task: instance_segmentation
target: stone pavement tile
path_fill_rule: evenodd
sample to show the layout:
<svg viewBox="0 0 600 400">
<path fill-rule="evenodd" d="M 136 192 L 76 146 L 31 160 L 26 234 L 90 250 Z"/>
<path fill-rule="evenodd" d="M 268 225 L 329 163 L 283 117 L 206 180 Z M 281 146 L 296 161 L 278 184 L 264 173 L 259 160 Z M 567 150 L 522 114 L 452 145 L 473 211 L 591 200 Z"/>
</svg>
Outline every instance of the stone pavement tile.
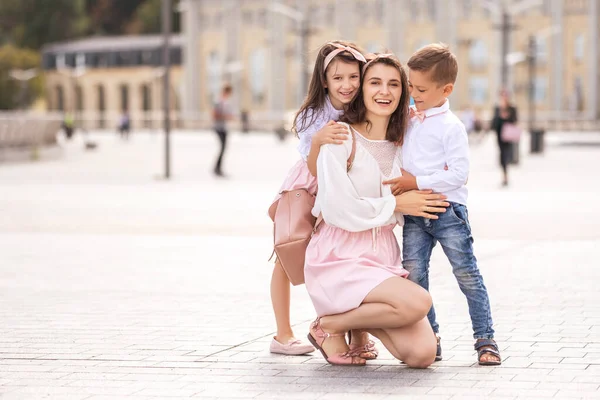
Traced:
<svg viewBox="0 0 600 400">
<path fill-rule="evenodd" d="M 474 373 L 465 372 L 454 375 L 452 379 L 458 381 L 499 381 L 503 382 L 510 381 L 518 375 L 509 373 L 503 374 L 480 374 Z"/>
<path fill-rule="evenodd" d="M 8 373 L 13 372 L 48 372 L 52 371 L 57 368 L 53 366 L 43 365 L 19 364 L 2 364 L 0 367 L 0 374 Z"/>
<path fill-rule="evenodd" d="M 264 391 L 249 390 L 239 391 L 232 390 L 228 387 L 218 389 L 214 390 L 207 390 L 196 394 L 191 398 L 197 398 L 204 399 L 213 397 L 219 399 L 253 399 L 266 392 Z"/>
<path fill-rule="evenodd" d="M 435 395 L 431 394 L 425 395 L 412 395 L 408 394 L 404 395 L 396 395 L 392 394 L 385 397 L 384 400 L 448 400 L 453 397 L 450 395 Z"/>
<path fill-rule="evenodd" d="M 180 379 L 186 375 L 164 374 L 153 374 L 147 373 L 149 374 L 139 373 L 132 373 L 117 377 L 116 380 L 137 381 L 174 381 Z"/>
<path fill-rule="evenodd" d="M 112 380 L 105 379 L 101 380 L 87 380 L 77 379 L 79 380 L 67 381 L 62 386 L 75 387 L 128 387 L 132 385 L 130 381 Z"/>
<path fill-rule="evenodd" d="M 383 394 L 361 393 L 362 394 L 350 393 L 341 393 L 331 392 L 316 398 L 316 399 L 321 400 L 349 400 L 353 399 L 360 400 L 358 399 L 373 400 L 383 400 L 387 395 Z"/>
<path fill-rule="evenodd" d="M 267 370 L 259 369 L 261 370 L 243 369 L 212 369 L 207 368 L 198 370 L 200 373 L 206 376 L 258 376 L 275 376 L 280 374 L 280 370 Z"/>
<path fill-rule="evenodd" d="M 73 372 L 68 375 L 64 377 L 70 380 L 122 380 L 127 374 L 115 372 Z"/>
<path fill-rule="evenodd" d="M 39 378 L 21 378 L 13 379 L 9 382 L 4 385 L 10 387 L 18 387 L 29 386 L 36 387 L 64 386 L 68 386 L 68 384 L 74 382 L 69 380 L 61 380 L 49 379 L 43 376 L 39 376 Z"/>
<path fill-rule="evenodd" d="M 431 395 L 435 394 L 444 395 L 470 395 L 479 396 L 482 398 L 490 395 L 496 389 L 492 388 L 465 387 L 438 387 L 434 387 L 434 388 L 426 394 Z"/>
<path fill-rule="evenodd" d="M 496 388 L 491 395 L 509 396 L 513 396 L 522 397 L 530 399 L 543 398 L 551 398 L 555 396 L 558 391 L 556 390 L 547 390 L 542 388 L 530 389 L 532 390 L 524 389 L 510 389 Z"/>
<path fill-rule="evenodd" d="M 244 376 L 240 376 L 234 379 L 234 382 L 239 383 L 264 383 L 269 384 L 273 383 L 277 384 L 296 383 L 304 383 L 302 382 L 298 382 L 299 378 L 295 377 L 271 376 L 254 376 L 246 375 Z M 303 379 L 309 379 L 307 378 L 300 378 Z"/>
<path fill-rule="evenodd" d="M 272 370 L 280 372 L 276 376 L 287 377 L 306 377 L 325 378 L 329 378 L 338 376 L 353 377 L 360 377 L 370 373 L 367 371 L 361 374 L 353 373 L 347 374 L 342 372 L 336 371 L 329 371 L 317 369 L 313 370 L 302 370 L 291 369 L 287 370 Z"/>
<path fill-rule="evenodd" d="M 191 362 L 187 361 L 161 361 L 163 362 L 152 363 L 152 367 L 167 368 L 177 368 L 196 369 L 200 369 L 204 370 L 208 365 L 195 361 Z M 133 366 L 143 366 L 141 365 L 130 365 Z"/>
<path fill-rule="evenodd" d="M 148 389 L 143 389 L 134 393 L 134 396 L 143 396 L 163 398 L 176 397 L 190 397 L 200 393 L 202 391 L 191 388 L 182 388 L 176 389 L 170 388 L 166 389 L 150 388 L 146 388 Z"/>
<path fill-rule="evenodd" d="M 559 390 L 555 397 L 558 399 L 567 399 L 590 400 L 596 400 L 600 397 L 600 393 L 592 393 L 576 392 L 565 390 Z"/>
<path fill-rule="evenodd" d="M 328 394 L 325 390 L 325 387 L 322 392 L 317 391 L 292 393 L 281 391 L 265 392 L 255 397 L 255 399 L 259 399 L 264 400 L 268 399 L 277 400 L 283 399 L 288 400 L 299 400 L 318 399 L 322 396 Z"/>
<path fill-rule="evenodd" d="M 585 370 L 589 364 L 562 363 L 544 363 L 534 362 L 530 364 L 530 368 L 535 369 L 543 369 L 576 370 Z"/>
<path fill-rule="evenodd" d="M 53 394 L 48 396 L 42 395 L 36 398 L 50 398 L 54 400 L 84 400 L 90 398 L 90 394 Z M 32 393 L 20 393 L 12 392 L 2 396 L 2 400 L 32 400 Z M 114 399 L 114 395 L 112 398 Z"/>
<path fill-rule="evenodd" d="M 449 380 L 427 379 L 420 379 L 411 386 L 418 387 L 437 387 L 442 386 L 446 388 L 470 388 L 476 386 L 476 381 L 465 381 Z"/>
<path fill-rule="evenodd" d="M 600 381 L 597 383 L 580 383 L 576 382 L 566 383 L 544 383 L 543 385 L 544 389 L 550 389 L 565 390 L 575 392 L 575 391 L 580 392 L 597 392 L 600 387 Z"/>
<path fill-rule="evenodd" d="M 566 358 L 560 363 L 581 364 L 593 364 L 600 365 L 600 354 L 596 353 L 590 353 L 580 358 Z"/>
<path fill-rule="evenodd" d="M 495 388 L 518 389 L 533 389 L 539 387 L 539 382 L 521 381 L 492 381 L 483 379 L 483 380 L 477 381 L 473 387 L 476 388 Z"/>
<path fill-rule="evenodd" d="M 46 372 L 29 371 L 25 372 L 19 372 L 3 373 L 1 377 L 12 380 L 23 379 L 54 379 L 58 380 L 62 378 L 66 378 L 71 374 L 66 372 Z"/>
</svg>

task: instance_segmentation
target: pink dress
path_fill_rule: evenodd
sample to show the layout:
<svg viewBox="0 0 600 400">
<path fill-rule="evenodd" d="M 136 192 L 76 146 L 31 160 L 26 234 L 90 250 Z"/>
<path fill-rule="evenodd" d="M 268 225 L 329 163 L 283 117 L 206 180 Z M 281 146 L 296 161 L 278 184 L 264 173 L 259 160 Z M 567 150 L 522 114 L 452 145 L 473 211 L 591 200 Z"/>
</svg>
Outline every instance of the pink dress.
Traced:
<svg viewBox="0 0 600 400">
<path fill-rule="evenodd" d="M 381 184 L 383 180 L 401 175 L 401 149 L 386 140 L 379 141 L 369 140 L 355 130 L 354 138 L 346 141 L 341 145 L 322 145 L 317 164 L 319 186 L 313 215 L 322 214 L 324 220 L 312 238 L 307 248 L 305 266 L 305 284 L 318 316 L 343 313 L 359 306 L 370 291 L 387 279 L 394 277 L 406 277 L 409 273 L 401 267 L 402 262 L 400 249 L 393 229 L 396 224 L 403 224 L 403 215 L 395 213 L 396 201 L 389 187 Z M 346 172 L 346 161 L 351 154 L 352 140 L 357 140 L 354 163 L 350 172 Z"/>
<path fill-rule="evenodd" d="M 331 120 L 338 121 L 343 112 L 334 108 L 328 96 L 323 108 L 315 113 L 312 109 L 306 113 L 306 121 L 314 120 L 310 125 L 298 133 L 300 140 L 298 147 L 301 158 L 289 171 L 280 188 L 273 202 L 279 200 L 282 192 L 304 188 L 311 194 L 316 194 L 317 188 L 317 180 L 310 172 L 306 162 L 310 149 L 313 135 L 317 132 Z"/>
</svg>

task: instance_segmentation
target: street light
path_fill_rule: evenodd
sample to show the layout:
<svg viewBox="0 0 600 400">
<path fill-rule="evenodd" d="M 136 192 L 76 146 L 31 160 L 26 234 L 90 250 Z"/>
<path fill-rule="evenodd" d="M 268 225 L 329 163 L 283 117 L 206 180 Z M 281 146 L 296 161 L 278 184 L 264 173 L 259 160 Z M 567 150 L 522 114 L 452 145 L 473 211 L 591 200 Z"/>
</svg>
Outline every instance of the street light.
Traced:
<svg viewBox="0 0 600 400">
<path fill-rule="evenodd" d="M 163 65 L 164 69 L 163 90 L 164 127 L 165 135 L 165 165 L 164 178 L 169 180 L 171 175 L 170 168 L 170 84 L 170 46 L 169 44 L 171 32 L 172 8 L 171 0 L 162 0 L 162 17 L 163 47 Z"/>
</svg>

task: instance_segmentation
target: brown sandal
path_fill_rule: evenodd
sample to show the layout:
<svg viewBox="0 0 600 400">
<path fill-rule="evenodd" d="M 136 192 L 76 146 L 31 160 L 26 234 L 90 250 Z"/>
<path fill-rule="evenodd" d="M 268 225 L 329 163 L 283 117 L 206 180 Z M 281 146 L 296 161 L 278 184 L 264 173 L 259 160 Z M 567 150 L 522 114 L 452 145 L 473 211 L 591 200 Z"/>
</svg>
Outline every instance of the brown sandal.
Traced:
<svg viewBox="0 0 600 400">
<path fill-rule="evenodd" d="M 502 362 L 499 350 L 497 345 L 494 339 L 478 339 L 475 343 L 474 347 L 478 354 L 478 361 L 479 365 L 486 366 L 499 366 Z M 498 358 L 497 360 L 482 361 L 482 356 L 486 354 L 490 354 Z"/>
</svg>

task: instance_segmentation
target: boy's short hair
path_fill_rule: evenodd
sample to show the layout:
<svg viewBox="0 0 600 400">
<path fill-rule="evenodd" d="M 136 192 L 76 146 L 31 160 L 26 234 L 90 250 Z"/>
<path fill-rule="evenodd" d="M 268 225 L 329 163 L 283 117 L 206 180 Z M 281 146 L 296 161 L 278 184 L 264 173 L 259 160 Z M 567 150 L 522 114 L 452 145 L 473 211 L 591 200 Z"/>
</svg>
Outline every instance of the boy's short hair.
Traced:
<svg viewBox="0 0 600 400">
<path fill-rule="evenodd" d="M 455 55 L 449 50 L 448 46 L 442 43 L 434 43 L 425 46 L 415 52 L 410 58 L 407 64 L 408 68 L 414 71 L 425 72 L 431 72 L 431 77 L 433 81 L 441 85 L 450 84 L 454 84 L 456 80 L 458 72 L 458 64 Z"/>
<path fill-rule="evenodd" d="M 225 84 L 222 88 L 222 93 L 225 94 L 231 94 L 233 90 L 232 86 L 229 84 Z"/>
</svg>

